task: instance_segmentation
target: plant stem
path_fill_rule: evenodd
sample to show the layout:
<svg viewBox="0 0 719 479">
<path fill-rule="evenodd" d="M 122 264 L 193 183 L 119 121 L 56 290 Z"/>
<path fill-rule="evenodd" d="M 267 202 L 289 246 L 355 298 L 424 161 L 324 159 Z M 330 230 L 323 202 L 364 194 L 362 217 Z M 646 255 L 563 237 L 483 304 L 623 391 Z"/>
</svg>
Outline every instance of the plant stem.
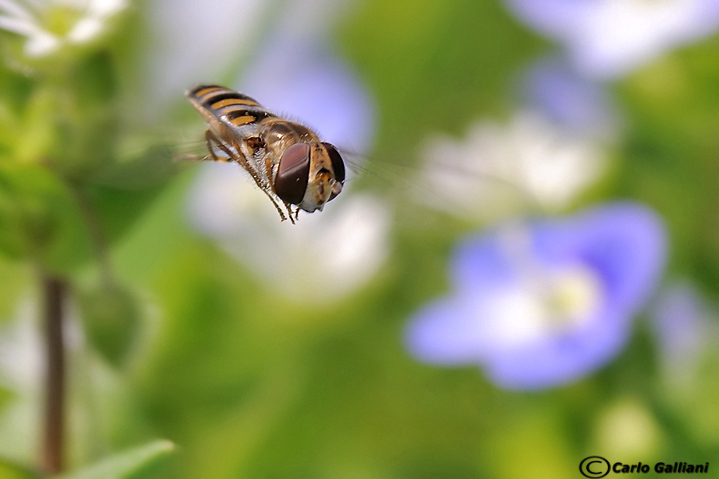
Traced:
<svg viewBox="0 0 719 479">
<path fill-rule="evenodd" d="M 49 475 L 61 473 L 63 469 L 65 425 L 65 348 L 63 334 L 63 317 L 67 287 L 64 280 L 42 272 L 42 284 L 44 304 L 43 309 L 46 358 L 45 396 L 42 453 L 42 469 Z"/>
</svg>

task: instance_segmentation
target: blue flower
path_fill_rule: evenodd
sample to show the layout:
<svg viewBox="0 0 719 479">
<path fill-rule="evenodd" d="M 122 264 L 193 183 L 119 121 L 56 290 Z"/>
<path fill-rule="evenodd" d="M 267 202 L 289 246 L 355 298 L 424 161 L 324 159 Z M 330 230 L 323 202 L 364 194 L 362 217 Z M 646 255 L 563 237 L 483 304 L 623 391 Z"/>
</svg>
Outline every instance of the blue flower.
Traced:
<svg viewBox="0 0 719 479">
<path fill-rule="evenodd" d="M 406 343 L 411 353 L 421 361 L 441 365 L 478 364 L 484 368 L 489 378 L 500 387 L 512 389 L 536 389 L 550 387 L 575 380 L 599 368 L 613 358 L 624 346 L 629 336 L 632 319 L 650 296 L 662 272 L 666 251 L 664 230 L 661 220 L 647 208 L 635 203 L 617 203 L 599 207 L 570 219 L 538 221 L 527 225 L 505 226 L 465 241 L 456 251 L 451 274 L 455 288 L 452 294 L 422 309 L 411 321 L 406 332 Z"/>
<path fill-rule="evenodd" d="M 661 291 L 651 310 L 651 326 L 658 344 L 659 360 L 667 380 L 680 385 L 683 390 L 688 391 L 696 377 L 702 355 L 709 349 L 716 347 L 717 332 L 715 324 L 716 310 L 687 279 L 665 286 Z"/>
<path fill-rule="evenodd" d="M 525 104 L 532 110 L 540 112 L 557 124 L 566 129 L 582 136 L 604 140 L 610 140 L 616 136 L 621 125 L 621 118 L 617 108 L 603 84 L 583 76 L 566 59 L 556 58 L 544 58 L 532 64 L 524 74 L 521 93 Z"/>
<path fill-rule="evenodd" d="M 601 78 L 616 78 L 656 58 L 676 46 L 708 36 L 719 28 L 719 3 L 715 0 L 669 0 L 657 1 L 635 0 L 507 0 L 508 6 L 525 23 L 540 32 L 559 41 L 565 48 L 571 60 L 583 73 Z"/>
</svg>

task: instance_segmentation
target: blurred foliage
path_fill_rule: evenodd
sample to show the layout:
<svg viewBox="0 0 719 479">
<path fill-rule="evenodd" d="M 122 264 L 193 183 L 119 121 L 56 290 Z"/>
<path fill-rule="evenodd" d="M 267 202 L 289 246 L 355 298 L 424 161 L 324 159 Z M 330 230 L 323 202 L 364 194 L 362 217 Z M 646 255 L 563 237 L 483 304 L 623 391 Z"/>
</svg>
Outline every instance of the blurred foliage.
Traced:
<svg viewBox="0 0 719 479">
<path fill-rule="evenodd" d="M 132 295 L 127 289 L 112 283 L 102 284 L 95 286 L 80 292 L 78 299 L 79 310 L 83 324 L 83 328 L 88 340 L 106 360 L 115 365 L 122 365 L 131 351 L 136 339 L 140 321 L 140 312 L 136 301 Z"/>
<path fill-rule="evenodd" d="M 99 451 L 116 451 L 162 436 L 181 446 L 179 453 L 160 469 L 136 472 L 147 477 L 198 478 L 472 478 L 577 477 L 577 464 L 588 455 L 616 453 L 622 461 L 719 462 L 717 350 L 704 354 L 697 379 L 682 388 L 665 380 L 657 363 L 659 353 L 646 326 L 639 326 L 624 354 L 598 374 L 557 390 L 528 393 L 498 391 L 473 367 L 442 369 L 417 364 L 403 349 L 400 332 L 412 311 L 447 288 L 446 261 L 465 224 L 439 221 L 431 212 L 400 203 L 391 259 L 372 282 L 347 299 L 323 306 L 295 304 L 268 288 L 209 240 L 200 238 L 186 226 L 184 207 L 193 171 L 178 172 L 161 145 L 152 144 L 129 159 L 119 154 L 125 136 L 133 132 L 132 108 L 142 85 L 138 59 L 133 57 L 144 7 L 140 4 L 110 46 L 75 57 L 71 68 L 54 66 L 34 76 L 0 64 L 0 319 L 6 327 L 17 311 L 20 298 L 34 296 L 36 266 L 77 279 L 76 302 L 85 338 L 104 362 L 120 367 L 103 375 L 93 404 L 77 422 L 86 425 L 109 411 L 122 411 L 97 441 Z M 480 117 L 507 116 L 513 108 L 517 76 L 526 63 L 553 48 L 512 19 L 500 2 L 367 0 L 336 31 L 339 51 L 350 60 L 376 97 L 379 108 L 379 138 L 372 156 L 378 162 L 413 163 L 423 139 L 434 131 L 462 135 L 468 123 Z M 653 206 L 668 222 L 673 246 L 669 277 L 690 277 L 714 299 L 719 281 L 719 192 L 714 183 L 719 174 L 719 61 L 719 37 L 676 51 L 611 87 L 627 118 L 629 132 L 615 154 L 619 160 L 591 199 L 633 197 Z M 170 450 L 168 443 L 153 443 L 63 479 L 137 478 L 135 469 Z M 611 417 L 626 406 L 648 420 L 628 430 L 639 435 L 622 450 L 612 450 Z M 2 462 L 0 478 L 35 477 Z M 113 282 L 103 282 L 99 256 L 112 264 Z M 0 422 L 0 448 L 17 433 Z M 98 459 L 89 454 L 76 462 L 91 463 Z M 72 381 L 88 380 L 75 371 Z M 2 393 L 0 408 L 9 407 Z"/>
<path fill-rule="evenodd" d="M 42 477 L 39 473 L 24 466 L 22 466 L 0 459 L 0 476 L 4 479 L 38 479 Z"/>
<path fill-rule="evenodd" d="M 167 441 L 156 441 L 117 454 L 110 458 L 78 470 L 58 476 L 62 479 L 139 479 L 146 476 L 147 471 L 152 469 L 174 448 L 173 444 Z"/>
<path fill-rule="evenodd" d="M 88 258 L 89 243 L 85 227 L 69 187 L 43 167 L 19 163 L 2 165 L 0 175 L 2 202 L 2 239 L 0 243 L 6 253 L 11 257 L 33 257 L 50 271 L 62 271 L 73 266 L 76 262 Z"/>
<path fill-rule="evenodd" d="M 617 176 L 618 194 L 639 197 L 659 209 L 671 226 L 675 268 L 685 275 L 696 276 L 706 285 L 717 284 L 719 267 L 719 239 L 715 225 L 718 219 L 715 206 L 719 198 L 712 185 L 719 170 L 716 153 L 719 149 L 719 139 L 711 133 L 719 127 L 719 119 L 716 114 L 719 107 L 719 97 L 714 86 L 719 75 L 715 55 L 719 48 L 719 39 L 715 37 L 700 44 L 669 56 L 637 73 L 618 87 L 623 105 L 631 114 L 631 133 L 627 138 L 620 170 Z M 717 290 L 709 288 L 706 292 L 716 297 Z"/>
</svg>

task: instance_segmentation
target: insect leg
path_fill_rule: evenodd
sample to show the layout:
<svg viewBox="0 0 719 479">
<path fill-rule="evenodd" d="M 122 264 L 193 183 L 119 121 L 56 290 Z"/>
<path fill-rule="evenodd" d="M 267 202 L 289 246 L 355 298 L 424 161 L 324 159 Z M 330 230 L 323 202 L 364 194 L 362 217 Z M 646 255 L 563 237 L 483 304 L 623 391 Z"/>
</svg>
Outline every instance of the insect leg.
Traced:
<svg viewBox="0 0 719 479">
<path fill-rule="evenodd" d="M 210 158 L 206 157 L 206 159 L 211 159 L 218 162 L 232 162 L 232 157 L 229 151 L 221 145 L 221 143 L 213 133 L 209 130 L 206 130 L 205 136 Z M 228 155 L 227 157 L 218 157 L 215 152 L 214 145 L 215 145 L 222 151 Z"/>
<path fill-rule="evenodd" d="M 284 205 L 287 211 L 289 218 L 292 220 L 293 224 L 296 219 L 297 221 L 297 216 L 296 214 L 292 212 L 292 205 L 286 202 L 283 202 Z M 297 209 L 299 210 L 299 206 Z M 293 218 L 294 216 L 294 220 Z"/>
<path fill-rule="evenodd" d="M 263 191 L 268 197 L 281 217 L 281 221 L 288 219 L 275 200 L 271 195 L 252 165 L 249 163 L 240 149 L 236 148 L 237 154 L 236 155 L 220 141 L 214 133 L 207 129 L 206 136 L 209 150 L 216 161 L 224 161 L 218 160 L 214 152 L 213 145 L 227 155 L 229 161 L 234 160 L 248 172 L 255 182 L 259 189 Z M 294 225 L 295 221 L 290 214 L 289 219 Z"/>
</svg>

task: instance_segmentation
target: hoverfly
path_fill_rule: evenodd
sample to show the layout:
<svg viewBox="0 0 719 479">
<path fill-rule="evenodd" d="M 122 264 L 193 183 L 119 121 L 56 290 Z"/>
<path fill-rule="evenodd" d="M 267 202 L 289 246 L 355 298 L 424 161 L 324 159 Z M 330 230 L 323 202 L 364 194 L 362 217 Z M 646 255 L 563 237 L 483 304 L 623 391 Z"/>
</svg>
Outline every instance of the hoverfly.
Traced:
<svg viewBox="0 0 719 479">
<path fill-rule="evenodd" d="M 343 159 L 335 147 L 329 143 L 321 141 L 317 134 L 305 126 L 279 117 L 265 109 L 253 99 L 241 93 L 216 85 L 199 85 L 185 93 L 189 101 L 209 125 L 205 137 L 209 154 L 206 158 L 216 161 L 235 162 L 248 172 L 256 184 L 270 199 L 284 222 L 287 218 L 294 224 L 301 210 L 308 212 L 321 211 L 326 203 L 336 197 L 342 190 L 345 179 L 345 168 Z"/>
</svg>

